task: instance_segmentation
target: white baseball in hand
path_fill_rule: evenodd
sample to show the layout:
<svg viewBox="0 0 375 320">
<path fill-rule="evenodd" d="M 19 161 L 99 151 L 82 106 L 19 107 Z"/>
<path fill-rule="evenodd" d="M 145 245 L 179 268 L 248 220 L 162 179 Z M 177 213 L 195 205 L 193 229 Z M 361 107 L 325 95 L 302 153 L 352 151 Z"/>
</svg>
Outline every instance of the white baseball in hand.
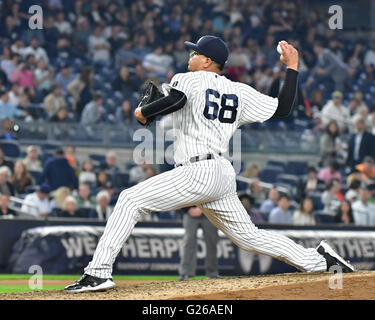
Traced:
<svg viewBox="0 0 375 320">
<path fill-rule="evenodd" d="M 281 56 L 283 52 L 282 53 L 282 49 L 280 45 L 280 41 L 277 46 L 277 51 Z"/>
</svg>

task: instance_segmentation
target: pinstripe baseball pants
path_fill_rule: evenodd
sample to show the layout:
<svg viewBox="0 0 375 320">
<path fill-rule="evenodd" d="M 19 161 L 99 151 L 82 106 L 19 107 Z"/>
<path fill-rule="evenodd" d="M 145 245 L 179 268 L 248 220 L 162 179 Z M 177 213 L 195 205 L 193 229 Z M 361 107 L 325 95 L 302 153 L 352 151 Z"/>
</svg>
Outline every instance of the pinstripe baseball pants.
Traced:
<svg viewBox="0 0 375 320">
<path fill-rule="evenodd" d="M 102 278 L 111 278 L 113 262 L 142 215 L 154 211 L 169 211 L 188 206 L 198 205 L 210 221 L 238 246 L 244 250 L 268 255 L 281 260 L 296 267 L 300 270 L 309 272 L 326 270 L 326 260 L 313 248 L 305 248 L 286 237 L 277 233 L 259 229 L 252 223 L 248 214 L 242 205 L 236 193 L 235 172 L 229 161 L 221 157 L 216 159 L 199 161 L 194 163 L 189 162 L 172 170 L 162 173 L 121 192 L 118 200 L 98 244 L 92 260 L 85 269 L 85 273 Z"/>
</svg>

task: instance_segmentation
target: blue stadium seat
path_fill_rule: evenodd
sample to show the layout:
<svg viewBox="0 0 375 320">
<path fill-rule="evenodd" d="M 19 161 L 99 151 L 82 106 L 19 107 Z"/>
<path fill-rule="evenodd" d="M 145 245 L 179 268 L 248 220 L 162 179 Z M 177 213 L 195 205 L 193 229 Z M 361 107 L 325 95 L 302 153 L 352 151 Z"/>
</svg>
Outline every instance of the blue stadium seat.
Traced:
<svg viewBox="0 0 375 320">
<path fill-rule="evenodd" d="M 277 182 L 277 179 L 279 175 L 283 173 L 283 170 L 278 167 L 271 166 L 267 166 L 260 172 L 259 177 L 259 179 L 264 182 L 270 183 L 274 183 Z"/>
<path fill-rule="evenodd" d="M 286 168 L 286 173 L 294 175 L 303 175 L 307 174 L 307 170 L 308 166 L 306 162 L 304 161 L 288 161 Z"/>
<path fill-rule="evenodd" d="M 6 141 L 4 140 L 0 142 L 1 146 L 6 157 L 15 158 L 16 158 L 20 157 L 21 153 L 21 151 L 20 147 L 18 143 L 14 141 Z"/>
<path fill-rule="evenodd" d="M 266 166 L 269 166 L 280 167 L 284 172 L 286 168 L 286 166 L 285 162 L 276 160 L 268 160 L 266 164 Z"/>
<path fill-rule="evenodd" d="M 37 184 L 39 181 L 42 174 L 42 173 L 38 171 L 34 171 L 30 170 L 28 171 L 30 175 L 31 175 L 33 179 L 35 184 Z"/>
<path fill-rule="evenodd" d="M 322 210 L 323 208 L 323 204 L 321 200 L 322 193 L 320 192 L 310 192 L 307 197 L 310 198 L 311 198 L 315 210 Z"/>
<path fill-rule="evenodd" d="M 316 223 L 319 224 L 325 224 L 334 223 L 334 216 L 330 215 L 327 214 L 320 211 L 316 211 L 313 213 Z"/>
</svg>

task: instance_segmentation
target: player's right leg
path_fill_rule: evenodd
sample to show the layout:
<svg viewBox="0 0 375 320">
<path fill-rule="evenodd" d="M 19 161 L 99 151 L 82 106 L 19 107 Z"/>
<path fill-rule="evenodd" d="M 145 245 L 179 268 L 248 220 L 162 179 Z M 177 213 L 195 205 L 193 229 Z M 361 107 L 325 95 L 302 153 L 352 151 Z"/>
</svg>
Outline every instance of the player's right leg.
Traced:
<svg viewBox="0 0 375 320">
<path fill-rule="evenodd" d="M 309 272 L 326 271 L 333 265 L 337 265 L 341 267 L 344 272 L 353 272 L 354 268 L 337 254 L 325 242 L 321 242 L 318 248 L 305 248 L 282 234 L 266 230 L 259 229 L 254 225 L 244 207 L 236 194 L 232 194 L 222 199 L 207 203 L 201 205 L 202 211 L 215 226 L 225 234 L 239 247 L 244 250 L 267 255 L 283 261 L 298 268 L 299 270 Z"/>
</svg>

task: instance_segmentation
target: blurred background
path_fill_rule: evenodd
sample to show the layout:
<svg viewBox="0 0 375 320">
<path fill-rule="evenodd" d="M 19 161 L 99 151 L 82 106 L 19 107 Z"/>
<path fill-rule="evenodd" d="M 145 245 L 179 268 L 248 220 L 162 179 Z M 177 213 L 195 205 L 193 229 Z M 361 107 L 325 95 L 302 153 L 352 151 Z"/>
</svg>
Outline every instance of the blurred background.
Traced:
<svg viewBox="0 0 375 320">
<path fill-rule="evenodd" d="M 309 246 L 314 237 L 306 236 L 304 230 L 314 230 L 342 245 L 341 254 L 351 255 L 366 268 L 374 267 L 375 184 L 375 56 L 375 1 L 199 0 L 180 1 L 160 0 L 109 1 L 67 0 L 25 1 L 1 0 L 0 7 L 0 235 L 5 241 L 0 253 L 0 271 L 25 272 L 28 262 L 22 261 L 22 253 L 31 245 L 42 247 L 49 242 L 42 238 L 57 232 L 60 248 L 49 249 L 53 258 L 59 250 L 66 250 L 64 261 L 57 261 L 50 273 L 78 272 L 92 254 L 78 229 L 57 228 L 61 226 L 85 225 L 102 228 L 110 214 L 121 190 L 172 168 L 166 161 L 162 164 L 133 162 L 133 150 L 139 143 L 132 136 L 141 127 L 133 116 L 143 84 L 150 78 L 160 84 L 169 81 L 175 73 L 186 71 L 189 53 L 184 46 L 183 41 L 196 41 L 203 35 L 209 34 L 223 37 L 231 50 L 223 74 L 231 80 L 246 83 L 266 94 L 276 97 L 285 77 L 285 69 L 280 62 L 276 48 L 278 41 L 285 40 L 294 45 L 300 52 L 298 97 L 291 116 L 284 120 L 273 119 L 261 124 L 252 124 L 241 128 L 241 164 L 238 176 L 238 194 L 254 222 L 262 227 L 281 230 L 298 230 L 293 235 Z M 161 238 L 164 254 L 158 253 L 142 256 L 135 237 L 124 251 L 122 265 L 115 272 L 135 270 L 144 262 L 144 272 L 176 272 L 179 256 L 179 237 L 167 255 L 166 229 L 181 228 L 184 211 L 151 213 L 138 225 L 156 231 L 152 236 Z M 281 268 L 254 267 L 230 268 L 242 259 L 236 249 L 228 249 L 229 244 L 222 242 L 222 249 L 219 253 L 224 272 L 280 272 Z M 329 29 L 330 5 L 340 5 L 343 15 L 343 29 Z M 30 5 L 39 5 L 43 12 L 42 29 L 29 29 Z M 35 227 L 55 226 L 48 235 L 39 233 L 36 241 Z M 202 240 L 197 248 L 200 253 L 199 267 L 203 270 L 204 244 Z M 170 258 L 169 266 L 151 268 L 153 257 L 159 264 Z M 91 229 L 92 242 L 94 247 L 101 229 Z M 351 241 L 345 230 L 360 232 Z M 85 250 L 69 252 L 79 248 L 79 241 L 68 239 L 81 239 Z M 150 233 L 139 230 L 138 237 L 150 237 Z M 162 125 L 168 128 L 168 118 L 163 120 Z M 149 129 L 155 133 L 155 125 Z"/>
</svg>

